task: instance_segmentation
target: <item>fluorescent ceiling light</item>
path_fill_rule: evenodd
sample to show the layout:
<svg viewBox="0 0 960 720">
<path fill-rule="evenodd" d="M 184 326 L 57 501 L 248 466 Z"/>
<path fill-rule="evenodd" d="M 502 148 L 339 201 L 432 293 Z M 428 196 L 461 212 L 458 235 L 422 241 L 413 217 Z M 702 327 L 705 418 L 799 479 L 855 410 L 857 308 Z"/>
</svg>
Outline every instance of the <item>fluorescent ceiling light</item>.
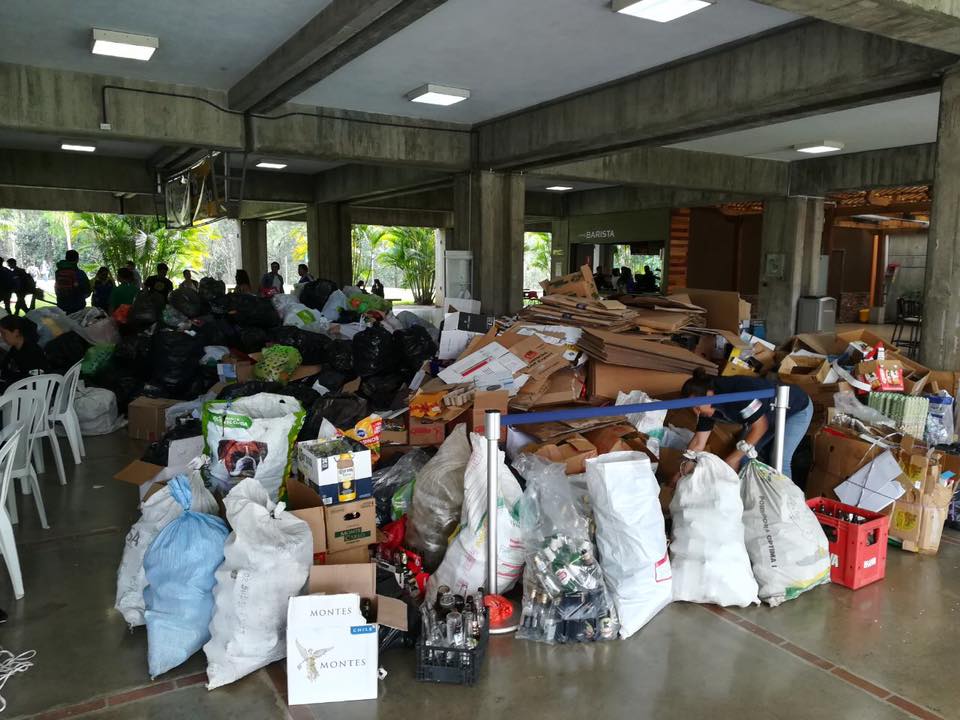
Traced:
<svg viewBox="0 0 960 720">
<path fill-rule="evenodd" d="M 663 23 L 672 21 L 686 15 L 709 6 L 713 2 L 706 0 L 613 0 L 612 7 L 614 11 L 632 16 Z"/>
<path fill-rule="evenodd" d="M 573 187 L 569 186 L 555 185 L 557 186 L 551 186 L 545 188 L 549 191 L 561 192 L 573 190 Z"/>
<path fill-rule="evenodd" d="M 825 140 L 824 141 L 795 145 L 793 149 L 798 152 L 810 154 L 819 154 L 835 152 L 843 150 L 844 146 L 843 142 Z"/>
<path fill-rule="evenodd" d="M 158 47 L 158 38 L 149 36 L 103 30 L 94 28 L 93 33 L 92 53 L 94 54 L 146 61 L 150 59 Z"/>
<path fill-rule="evenodd" d="M 287 167 L 287 164 L 283 163 L 264 161 L 262 161 L 257 163 L 256 167 L 266 169 L 277 170 L 281 170 Z"/>
<path fill-rule="evenodd" d="M 82 152 L 94 152 L 97 148 L 95 146 L 91 145 L 72 143 L 65 143 L 61 143 L 61 149 L 65 151 Z"/>
<path fill-rule="evenodd" d="M 428 83 L 406 94 L 406 98 L 413 102 L 444 106 L 453 105 L 469 98 L 471 94 L 469 90 L 433 84 Z"/>
</svg>

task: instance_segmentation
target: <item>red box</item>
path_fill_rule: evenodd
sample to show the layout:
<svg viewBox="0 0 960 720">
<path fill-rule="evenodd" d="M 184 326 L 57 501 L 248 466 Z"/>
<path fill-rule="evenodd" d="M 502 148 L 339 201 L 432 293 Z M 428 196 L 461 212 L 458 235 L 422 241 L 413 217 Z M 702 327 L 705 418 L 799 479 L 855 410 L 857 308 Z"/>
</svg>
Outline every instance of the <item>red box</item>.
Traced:
<svg viewBox="0 0 960 720">
<path fill-rule="evenodd" d="M 828 538 L 831 557 L 831 581 L 854 590 L 885 578 L 889 517 L 845 504 L 835 500 L 819 497 L 807 501 L 807 505 L 816 515 Z M 867 522 L 857 524 L 835 517 L 838 510 L 865 518 Z"/>
</svg>

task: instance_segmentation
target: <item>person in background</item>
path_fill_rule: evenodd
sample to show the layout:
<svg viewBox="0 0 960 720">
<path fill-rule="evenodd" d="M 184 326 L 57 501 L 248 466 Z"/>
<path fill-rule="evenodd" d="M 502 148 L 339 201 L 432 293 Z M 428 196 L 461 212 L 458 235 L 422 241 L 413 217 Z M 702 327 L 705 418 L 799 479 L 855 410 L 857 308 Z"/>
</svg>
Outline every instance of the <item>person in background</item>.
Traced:
<svg viewBox="0 0 960 720">
<path fill-rule="evenodd" d="M 142 277 L 137 269 L 134 260 L 128 260 L 126 266 L 131 272 L 133 276 L 135 285 L 138 290 L 142 289 L 143 284 Z M 119 271 L 118 273 L 118 279 L 119 277 Z"/>
<path fill-rule="evenodd" d="M 652 293 L 657 291 L 657 279 L 649 265 L 645 265 L 644 268 L 643 273 L 637 280 L 636 284 L 638 292 Z"/>
<path fill-rule="evenodd" d="M 47 369 L 47 362 L 43 351 L 38 345 L 38 331 L 36 325 L 29 319 L 9 314 L 0 320 L 0 338 L 11 348 L 0 362 L 0 390 L 4 391 L 12 384 L 33 375 L 43 374 Z"/>
<path fill-rule="evenodd" d="M 593 276 L 594 282 L 598 289 L 605 287 L 605 277 L 603 273 L 603 266 L 598 265 L 595 271 Z"/>
<path fill-rule="evenodd" d="M 632 273 L 629 267 L 624 266 L 620 268 L 620 274 L 618 282 L 618 290 L 621 292 L 626 293 L 634 291 L 636 288 L 633 280 Z"/>
<path fill-rule="evenodd" d="M 284 288 L 284 281 L 279 272 L 280 266 L 278 262 L 272 262 L 270 268 L 270 272 L 264 274 L 260 282 L 261 288 L 261 292 L 265 291 L 272 291 L 272 294 L 282 293 Z"/>
<path fill-rule="evenodd" d="M 385 296 L 385 289 L 383 285 L 380 280 L 375 278 L 371 290 L 372 294 L 376 295 L 382 298 L 386 297 Z"/>
<path fill-rule="evenodd" d="M 744 427 L 744 434 L 735 451 L 724 459 L 738 473 L 752 449 L 762 456 L 767 455 L 766 450 L 772 445 L 774 420 L 771 399 L 754 399 L 714 406 L 710 404 L 693 407 L 698 419 L 694 436 L 688 446 L 689 450 L 704 451 L 717 420 L 739 424 Z M 789 405 L 784 436 L 783 461 L 783 474 L 792 479 L 792 458 L 809 427 L 813 412 L 812 402 L 807 394 L 797 385 L 790 385 Z M 703 369 L 698 368 L 682 388 L 682 397 L 699 397 L 730 393 L 753 392 L 777 387 L 774 382 L 759 378 L 742 376 L 716 377 L 706 375 Z"/>
<path fill-rule="evenodd" d="M 305 264 L 298 264 L 298 276 L 299 274 L 298 284 L 300 284 L 314 281 L 314 279 L 309 272 L 309 267 Z"/>
<path fill-rule="evenodd" d="M 112 275 L 108 267 L 102 265 L 97 272 L 94 278 L 92 299 L 91 302 L 92 306 L 100 309 L 107 313 L 110 313 L 110 303 L 112 294 L 116 284 Z"/>
<path fill-rule="evenodd" d="M 232 291 L 237 294 L 254 294 L 250 278 L 246 270 L 242 269 L 237 269 L 235 276 L 235 286 Z"/>
<path fill-rule="evenodd" d="M 16 289 L 16 278 L 14 274 L 7 266 L 3 264 L 3 258 L 0 256 L 0 294 L 7 314 L 11 314 L 11 300 L 12 294 Z"/>
<path fill-rule="evenodd" d="M 171 280 L 167 276 L 169 269 L 165 263 L 159 263 L 157 266 L 157 271 L 155 275 L 148 277 L 144 284 L 144 289 L 162 295 L 165 302 L 170 292 L 173 290 L 173 285 Z"/>
<path fill-rule="evenodd" d="M 136 281 L 136 277 L 129 267 L 119 268 L 117 277 L 119 284 L 112 290 L 109 301 L 109 312 L 112 313 L 120 307 L 124 305 L 131 305 L 139 291 Z"/>
<path fill-rule="evenodd" d="M 37 290 L 36 281 L 33 275 L 24 269 L 19 267 L 15 259 L 11 258 L 6 261 L 8 266 L 15 278 L 15 286 L 17 294 L 17 299 L 16 308 L 13 314 L 20 314 L 21 308 L 24 314 L 35 308 L 36 294 Z M 28 308 L 25 298 L 30 295 L 30 306 Z"/>
<path fill-rule="evenodd" d="M 70 249 L 65 254 L 65 259 L 58 262 L 55 277 L 55 285 L 56 303 L 58 307 L 68 314 L 82 310 L 86 305 L 86 300 L 91 294 L 90 278 L 78 267 L 79 255 L 76 250 Z"/>
<path fill-rule="evenodd" d="M 367 292 L 365 285 L 365 281 L 363 280 L 359 280 L 356 285 L 359 290 L 361 290 L 361 292 L 366 294 Z"/>
<path fill-rule="evenodd" d="M 199 292 L 199 285 L 197 281 L 192 278 L 192 272 L 188 269 L 184 269 L 182 275 L 184 278 L 179 287 L 182 289 L 190 289 L 196 292 Z"/>
</svg>

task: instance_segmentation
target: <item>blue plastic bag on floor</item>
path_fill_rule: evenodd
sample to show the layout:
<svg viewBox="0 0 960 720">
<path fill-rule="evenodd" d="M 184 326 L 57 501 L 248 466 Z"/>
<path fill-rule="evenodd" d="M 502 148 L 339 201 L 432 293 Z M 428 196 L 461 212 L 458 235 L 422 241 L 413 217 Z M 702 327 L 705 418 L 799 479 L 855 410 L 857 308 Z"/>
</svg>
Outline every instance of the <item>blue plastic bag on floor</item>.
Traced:
<svg viewBox="0 0 960 720">
<path fill-rule="evenodd" d="M 144 567 L 147 583 L 144 595 L 147 632 L 149 674 L 154 678 L 181 664 L 200 649 L 210 638 L 209 627 L 214 607 L 213 590 L 216 570 L 224 560 L 224 545 L 229 532 L 223 520 L 215 516 L 191 511 L 191 489 L 187 476 L 179 475 L 168 484 L 172 495 L 183 508 L 182 514 L 163 528 L 150 546 L 144 558 Z"/>
</svg>

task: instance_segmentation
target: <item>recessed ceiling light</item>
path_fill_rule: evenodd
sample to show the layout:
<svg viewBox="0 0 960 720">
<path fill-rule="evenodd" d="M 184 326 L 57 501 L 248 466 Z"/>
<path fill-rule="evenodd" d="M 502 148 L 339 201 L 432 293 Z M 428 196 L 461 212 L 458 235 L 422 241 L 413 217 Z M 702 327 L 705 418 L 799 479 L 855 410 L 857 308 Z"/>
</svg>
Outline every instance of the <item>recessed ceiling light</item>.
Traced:
<svg viewBox="0 0 960 720">
<path fill-rule="evenodd" d="M 444 106 L 453 105 L 469 98 L 471 94 L 469 90 L 433 84 L 428 83 L 406 94 L 406 98 L 413 102 Z"/>
<path fill-rule="evenodd" d="M 287 167 L 287 164 L 283 163 L 264 161 L 256 163 L 256 167 L 266 169 L 277 170 L 281 170 Z"/>
<path fill-rule="evenodd" d="M 703 0 L 613 0 L 612 7 L 616 12 L 662 23 L 671 21 L 711 5 L 713 1 Z"/>
<path fill-rule="evenodd" d="M 82 152 L 95 152 L 96 147 L 92 145 L 73 143 L 61 143 L 61 149 L 65 151 Z"/>
<path fill-rule="evenodd" d="M 146 61 L 150 59 L 158 47 L 158 38 L 149 36 L 104 30 L 93 28 L 93 34 L 92 53 L 94 54 Z"/>
<path fill-rule="evenodd" d="M 549 191 L 562 192 L 573 190 L 574 187 L 568 186 L 554 185 L 556 186 L 551 186 L 544 188 Z"/>
<path fill-rule="evenodd" d="M 809 154 L 820 154 L 836 152 L 844 149 L 844 143 L 836 141 L 825 140 L 817 142 L 795 145 L 794 149 L 798 152 Z"/>
</svg>

